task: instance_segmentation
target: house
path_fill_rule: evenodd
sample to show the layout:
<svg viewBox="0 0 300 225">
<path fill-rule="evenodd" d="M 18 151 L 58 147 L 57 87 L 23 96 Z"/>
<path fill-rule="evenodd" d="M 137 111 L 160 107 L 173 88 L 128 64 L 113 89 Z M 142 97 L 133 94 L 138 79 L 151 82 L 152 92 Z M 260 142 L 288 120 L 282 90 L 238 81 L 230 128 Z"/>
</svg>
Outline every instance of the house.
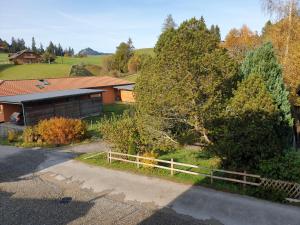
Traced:
<svg viewBox="0 0 300 225">
<path fill-rule="evenodd" d="M 9 61 L 13 62 L 13 63 L 18 65 L 19 64 L 28 64 L 37 63 L 41 62 L 41 58 L 40 54 L 37 53 L 27 49 L 20 51 L 16 53 L 9 55 Z"/>
<path fill-rule="evenodd" d="M 28 80 L 4 80 L 0 81 L 0 122 L 9 122 L 11 115 L 15 112 L 22 113 L 25 125 L 32 125 L 43 119 L 58 116 L 78 118 L 100 113 L 102 109 L 102 104 L 113 104 L 115 101 L 134 102 L 132 90 L 133 88 L 133 83 L 125 80 L 106 76 L 100 77 L 90 76 L 92 77 L 79 77 L 53 78 L 36 80 L 32 79 Z"/>
</svg>

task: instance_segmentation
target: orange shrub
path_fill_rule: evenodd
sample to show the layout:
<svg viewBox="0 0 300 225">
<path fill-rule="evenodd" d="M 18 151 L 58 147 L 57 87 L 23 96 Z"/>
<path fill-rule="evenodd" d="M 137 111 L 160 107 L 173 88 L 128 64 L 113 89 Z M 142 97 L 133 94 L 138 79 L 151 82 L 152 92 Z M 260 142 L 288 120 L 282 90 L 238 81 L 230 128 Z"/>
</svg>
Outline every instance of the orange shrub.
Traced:
<svg viewBox="0 0 300 225">
<path fill-rule="evenodd" d="M 49 144 L 68 144 L 72 142 L 82 140 L 85 136 L 87 131 L 87 127 L 86 123 L 79 119 L 70 119 L 59 117 L 54 117 L 54 118 L 43 120 L 39 122 L 37 126 L 37 130 L 43 141 L 44 141 Z"/>
</svg>

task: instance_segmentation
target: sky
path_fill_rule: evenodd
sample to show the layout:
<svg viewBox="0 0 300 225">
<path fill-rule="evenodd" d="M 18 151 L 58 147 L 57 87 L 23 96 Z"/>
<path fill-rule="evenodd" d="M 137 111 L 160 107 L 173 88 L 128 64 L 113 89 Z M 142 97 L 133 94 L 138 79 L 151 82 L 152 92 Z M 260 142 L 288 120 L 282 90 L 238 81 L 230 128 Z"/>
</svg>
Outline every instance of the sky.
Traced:
<svg viewBox="0 0 300 225">
<path fill-rule="evenodd" d="M 60 43 L 64 47 L 72 46 L 76 52 L 84 48 L 89 47 L 102 52 L 114 52 L 118 44 L 123 41 L 127 41 L 130 36 L 136 48 L 149 48 L 154 46 L 161 31 L 162 25 L 168 14 L 172 15 L 176 23 L 179 24 L 185 20 L 194 17 L 199 18 L 203 16 L 208 26 L 214 24 L 219 25 L 223 39 L 231 28 L 239 28 L 245 23 L 253 30 L 260 32 L 265 23 L 269 18 L 262 10 L 260 0 L 9 0 L 0 0 L 0 38 L 10 42 L 12 36 L 16 38 L 23 38 L 28 46 L 31 45 L 31 38 L 34 36 L 38 46 L 40 42 L 46 47 L 51 39 L 56 44 Z"/>
</svg>

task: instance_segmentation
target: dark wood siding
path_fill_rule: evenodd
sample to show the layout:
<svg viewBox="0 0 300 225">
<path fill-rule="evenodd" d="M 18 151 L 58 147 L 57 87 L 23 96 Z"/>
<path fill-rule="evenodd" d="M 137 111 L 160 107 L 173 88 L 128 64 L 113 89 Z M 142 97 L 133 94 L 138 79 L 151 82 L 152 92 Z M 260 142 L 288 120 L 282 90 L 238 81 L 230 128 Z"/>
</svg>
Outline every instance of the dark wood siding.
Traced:
<svg viewBox="0 0 300 225">
<path fill-rule="evenodd" d="M 49 118 L 54 117 L 79 118 L 101 113 L 102 109 L 102 105 L 101 98 L 76 98 L 72 99 L 59 100 L 59 102 L 55 102 L 51 101 L 32 104 L 28 104 L 24 105 L 26 125 L 32 125 L 36 124 L 40 120 Z"/>
</svg>

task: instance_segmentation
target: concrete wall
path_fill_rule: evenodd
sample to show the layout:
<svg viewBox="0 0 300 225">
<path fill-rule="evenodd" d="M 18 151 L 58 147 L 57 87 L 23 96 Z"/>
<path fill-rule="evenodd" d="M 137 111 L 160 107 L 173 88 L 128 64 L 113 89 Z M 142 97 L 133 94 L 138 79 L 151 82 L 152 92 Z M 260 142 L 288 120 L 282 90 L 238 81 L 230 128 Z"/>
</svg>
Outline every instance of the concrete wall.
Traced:
<svg viewBox="0 0 300 225">
<path fill-rule="evenodd" d="M 0 113 L 0 122 L 8 122 L 10 121 L 10 117 L 12 113 L 17 112 L 22 112 L 22 107 L 21 105 L 11 104 L 2 104 L 2 111 Z"/>
<path fill-rule="evenodd" d="M 124 102 L 135 102 L 134 95 L 133 96 L 133 91 L 123 90 L 121 90 L 120 93 L 121 97 L 121 101 Z"/>
</svg>

